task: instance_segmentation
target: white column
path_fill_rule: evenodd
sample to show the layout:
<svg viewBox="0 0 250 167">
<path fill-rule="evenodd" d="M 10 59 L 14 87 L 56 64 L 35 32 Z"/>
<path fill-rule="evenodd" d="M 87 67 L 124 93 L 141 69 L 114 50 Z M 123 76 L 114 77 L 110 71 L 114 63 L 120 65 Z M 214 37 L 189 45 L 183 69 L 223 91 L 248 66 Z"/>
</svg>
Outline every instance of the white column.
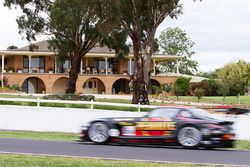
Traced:
<svg viewBox="0 0 250 167">
<path fill-rule="evenodd" d="M 83 62 L 81 58 L 80 67 L 80 73 L 82 76 L 83 70 L 82 72 L 83 66 Z"/>
<path fill-rule="evenodd" d="M 31 70 L 31 60 L 32 56 L 31 55 L 27 56 L 29 57 L 29 73 L 33 72 Z"/>
<path fill-rule="evenodd" d="M 129 75 L 132 75 L 132 58 L 129 58 Z"/>
<path fill-rule="evenodd" d="M 177 68 L 176 71 L 178 75 L 179 73 L 179 60 L 176 60 L 177 64 Z"/>
<path fill-rule="evenodd" d="M 153 60 L 153 74 L 155 77 L 156 73 L 156 62 L 154 58 Z"/>
<path fill-rule="evenodd" d="M 108 73 L 108 59 L 109 58 L 105 57 L 105 68 L 106 76 Z"/>
<path fill-rule="evenodd" d="M 1 79 L 1 83 L 3 89 L 4 86 L 4 60 L 5 56 L 4 55 L 0 56 L 2 57 L 2 68 Z"/>
<path fill-rule="evenodd" d="M 54 62 L 55 60 L 54 65 L 54 71 L 56 75 L 57 72 L 57 60 L 55 56 L 54 58 Z"/>
</svg>

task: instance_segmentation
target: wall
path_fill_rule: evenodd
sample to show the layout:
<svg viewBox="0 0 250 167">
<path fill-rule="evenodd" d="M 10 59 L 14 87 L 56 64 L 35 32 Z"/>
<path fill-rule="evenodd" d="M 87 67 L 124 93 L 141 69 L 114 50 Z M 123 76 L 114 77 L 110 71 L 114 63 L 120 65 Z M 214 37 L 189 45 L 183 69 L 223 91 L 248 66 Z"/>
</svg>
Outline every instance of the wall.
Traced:
<svg viewBox="0 0 250 167">
<path fill-rule="evenodd" d="M 80 133 L 80 125 L 86 125 L 90 121 L 97 118 L 110 117 L 137 117 L 142 116 L 146 113 L 140 112 L 126 112 L 118 111 L 96 110 L 92 111 L 88 109 L 61 108 L 54 108 L 44 107 L 36 108 L 38 107 L 18 106 L 0 106 L 0 125 L 1 129 L 8 130 L 19 130 L 32 131 L 55 132 L 63 132 Z M 250 126 L 250 114 L 249 116 L 244 116 L 235 118 L 231 118 L 235 120 L 234 128 L 237 136 L 235 138 L 245 140 L 250 140 L 250 131 L 248 130 Z"/>
</svg>

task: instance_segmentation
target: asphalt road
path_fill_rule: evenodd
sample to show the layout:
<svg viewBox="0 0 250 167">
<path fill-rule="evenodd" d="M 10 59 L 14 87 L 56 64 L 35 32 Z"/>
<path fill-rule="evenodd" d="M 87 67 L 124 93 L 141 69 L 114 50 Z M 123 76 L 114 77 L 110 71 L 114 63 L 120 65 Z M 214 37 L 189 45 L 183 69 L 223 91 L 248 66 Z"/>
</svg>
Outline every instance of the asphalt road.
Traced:
<svg viewBox="0 0 250 167">
<path fill-rule="evenodd" d="M 114 159 L 136 160 L 157 161 L 180 162 L 203 163 L 221 164 L 232 165 L 245 165 L 250 166 L 250 151 L 223 150 L 204 150 L 188 149 L 165 147 L 161 147 L 153 146 L 155 147 L 139 146 L 101 145 L 94 145 L 90 143 L 81 143 L 76 141 L 68 142 L 48 141 L 44 141 L 24 139 L 14 139 L 0 138 L 0 152 L 17 153 L 40 154 L 67 156 L 93 157 L 97 158 Z"/>
</svg>

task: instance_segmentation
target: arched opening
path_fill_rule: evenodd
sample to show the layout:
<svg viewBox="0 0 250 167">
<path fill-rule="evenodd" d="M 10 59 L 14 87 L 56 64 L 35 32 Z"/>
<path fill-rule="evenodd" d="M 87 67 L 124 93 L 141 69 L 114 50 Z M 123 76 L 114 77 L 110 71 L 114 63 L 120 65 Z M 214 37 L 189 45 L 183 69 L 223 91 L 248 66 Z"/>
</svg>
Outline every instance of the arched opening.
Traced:
<svg viewBox="0 0 250 167">
<path fill-rule="evenodd" d="M 150 79 L 150 81 L 149 86 L 150 84 L 149 89 L 149 94 L 155 94 L 155 92 L 153 88 L 151 87 L 155 86 L 159 86 L 158 87 L 160 86 L 160 82 L 158 82 L 158 81 L 154 79 Z"/>
<path fill-rule="evenodd" d="M 52 93 L 55 94 L 65 94 L 66 86 L 67 88 L 68 78 L 63 77 L 58 79 L 54 82 L 52 89 Z"/>
<path fill-rule="evenodd" d="M 128 94 L 130 93 L 129 84 L 129 80 L 127 79 L 120 79 L 116 80 L 112 86 L 112 93 L 115 94 Z"/>
<path fill-rule="evenodd" d="M 106 92 L 104 83 L 99 79 L 95 78 L 91 78 L 86 81 L 84 83 L 82 87 L 83 87 L 83 93 L 86 94 L 105 94 L 105 92 Z"/>
<path fill-rule="evenodd" d="M 44 83 L 40 78 L 36 77 L 29 77 L 31 78 L 27 78 L 23 83 L 22 86 L 22 90 L 23 92 L 32 94 L 39 93 L 39 94 L 42 93 L 46 93 L 46 88 Z"/>
</svg>

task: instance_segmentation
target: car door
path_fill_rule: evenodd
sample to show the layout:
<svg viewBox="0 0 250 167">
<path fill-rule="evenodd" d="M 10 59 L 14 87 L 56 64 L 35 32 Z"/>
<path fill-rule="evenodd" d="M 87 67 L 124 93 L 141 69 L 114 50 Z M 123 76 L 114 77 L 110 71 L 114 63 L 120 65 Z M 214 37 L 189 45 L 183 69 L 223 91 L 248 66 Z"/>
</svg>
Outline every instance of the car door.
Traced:
<svg viewBox="0 0 250 167">
<path fill-rule="evenodd" d="M 141 119 L 140 121 L 136 122 L 136 126 L 135 124 L 136 130 L 136 136 L 160 137 L 163 137 L 172 136 L 174 131 L 176 130 L 176 124 L 175 119 L 174 119 L 178 112 L 178 109 L 172 108 L 159 108 L 154 110 L 148 115 L 148 116 Z"/>
</svg>

